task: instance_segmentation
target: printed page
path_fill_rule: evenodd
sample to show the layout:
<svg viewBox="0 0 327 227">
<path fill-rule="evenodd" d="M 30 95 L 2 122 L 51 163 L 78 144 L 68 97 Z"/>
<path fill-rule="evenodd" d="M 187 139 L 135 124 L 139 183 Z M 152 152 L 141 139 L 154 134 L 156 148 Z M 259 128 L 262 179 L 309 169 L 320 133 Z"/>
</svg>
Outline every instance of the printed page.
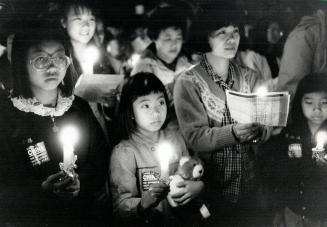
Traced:
<svg viewBox="0 0 327 227">
<path fill-rule="evenodd" d="M 255 93 L 244 93 L 226 90 L 226 94 L 227 102 L 232 118 L 241 123 L 258 123 L 269 126 L 286 126 L 289 110 L 290 95 L 286 92 L 268 92 L 263 95 Z"/>
</svg>

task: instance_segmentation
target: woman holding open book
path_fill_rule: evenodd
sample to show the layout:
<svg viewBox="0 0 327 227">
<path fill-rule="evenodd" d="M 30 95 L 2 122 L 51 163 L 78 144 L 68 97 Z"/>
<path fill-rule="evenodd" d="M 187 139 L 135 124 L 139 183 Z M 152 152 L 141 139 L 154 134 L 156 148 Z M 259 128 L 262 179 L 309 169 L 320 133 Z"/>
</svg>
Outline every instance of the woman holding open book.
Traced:
<svg viewBox="0 0 327 227">
<path fill-rule="evenodd" d="M 215 4 L 203 9 L 203 15 L 199 17 L 198 30 L 204 37 L 197 37 L 195 45 L 201 44 L 200 48 L 203 52 L 200 63 L 193 68 L 183 74 L 177 79 L 174 90 L 174 99 L 176 112 L 180 128 L 189 148 L 198 153 L 205 163 L 206 168 L 205 179 L 208 201 L 210 205 L 211 220 L 209 224 L 223 226 L 247 226 L 253 224 L 257 224 L 253 218 L 258 215 L 255 204 L 256 190 L 258 184 L 255 169 L 255 154 L 252 148 L 252 141 L 264 141 L 268 136 L 266 128 L 258 123 L 244 124 L 236 122 L 230 115 L 229 108 L 226 101 L 225 90 L 228 89 L 240 92 L 251 93 L 260 82 L 254 70 L 237 65 L 233 60 L 238 48 L 240 36 L 235 16 L 235 11 L 230 8 L 224 8 Z"/>
</svg>

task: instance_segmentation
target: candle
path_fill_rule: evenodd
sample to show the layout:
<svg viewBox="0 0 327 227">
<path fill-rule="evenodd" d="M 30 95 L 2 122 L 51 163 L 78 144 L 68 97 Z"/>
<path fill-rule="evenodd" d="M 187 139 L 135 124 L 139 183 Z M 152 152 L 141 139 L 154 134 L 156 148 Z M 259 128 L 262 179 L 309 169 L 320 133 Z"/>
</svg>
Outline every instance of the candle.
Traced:
<svg viewBox="0 0 327 227">
<path fill-rule="evenodd" d="M 84 51 L 83 55 L 83 59 L 81 63 L 81 66 L 84 74 L 93 74 L 93 69 L 95 61 L 97 61 L 99 57 L 99 50 L 94 46 L 90 46 Z"/>
<path fill-rule="evenodd" d="M 66 170 L 70 168 L 74 165 L 75 159 L 74 151 L 74 147 L 78 140 L 78 132 L 76 128 L 72 126 L 65 126 L 60 132 L 60 140 L 63 146 L 63 168 Z"/>
<path fill-rule="evenodd" d="M 161 173 L 161 179 L 165 179 L 169 177 L 169 165 L 173 155 L 173 149 L 172 145 L 168 142 L 163 142 L 159 144 L 156 150 L 158 157 L 160 165 Z"/>
<path fill-rule="evenodd" d="M 316 148 L 316 149 L 320 151 L 324 150 L 324 145 L 326 141 L 327 135 L 327 133 L 325 131 L 321 131 L 317 133 L 316 138 L 317 143 Z"/>
</svg>

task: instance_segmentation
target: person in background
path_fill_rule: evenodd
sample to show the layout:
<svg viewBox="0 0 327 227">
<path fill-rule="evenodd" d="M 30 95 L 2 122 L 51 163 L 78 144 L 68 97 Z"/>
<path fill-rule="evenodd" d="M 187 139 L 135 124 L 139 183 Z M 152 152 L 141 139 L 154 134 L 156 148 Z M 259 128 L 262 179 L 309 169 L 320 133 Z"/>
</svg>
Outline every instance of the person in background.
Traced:
<svg viewBox="0 0 327 227">
<path fill-rule="evenodd" d="M 111 64 L 113 68 L 115 73 L 123 75 L 128 78 L 131 72 L 132 68 L 130 64 L 129 59 L 131 58 L 133 50 L 131 45 L 128 39 L 124 34 L 124 29 L 123 31 L 116 35 L 110 34 L 108 38 L 107 36 L 105 43 L 107 60 Z"/>
<path fill-rule="evenodd" d="M 309 16 L 304 16 L 299 23 L 288 36 L 284 48 L 278 79 L 277 90 L 280 91 L 289 91 L 291 95 L 291 99 L 293 99 L 297 85 L 304 76 L 316 72 L 326 74 L 327 72 L 327 59 L 326 30 L 327 26 L 326 21 L 326 16 L 327 8 L 324 2 L 313 1 L 309 3 L 315 8 L 315 12 Z"/>
<path fill-rule="evenodd" d="M 274 90 L 274 84 L 272 80 L 272 77 L 270 68 L 268 63 L 266 57 L 258 53 L 251 50 L 251 44 L 249 39 L 246 39 L 245 34 L 245 29 L 243 28 L 244 29 L 240 29 L 240 44 L 238 50 L 238 51 L 235 57 L 235 62 L 236 60 L 237 64 L 245 66 L 257 72 L 257 75 L 261 77 L 259 79 L 263 81 L 264 84 L 270 88 L 269 90 Z"/>
<path fill-rule="evenodd" d="M 6 91 L 8 94 L 12 88 L 13 85 L 11 84 L 13 83 L 11 73 L 10 64 L 10 60 L 9 56 L 11 55 L 11 51 L 12 39 L 13 35 L 9 35 L 8 37 L 4 37 L 4 39 L 0 40 L 3 42 L 0 42 L 0 89 Z"/>
<path fill-rule="evenodd" d="M 169 100 L 168 107 L 173 110 L 170 112 L 172 116 L 168 116 L 170 122 L 173 128 L 176 123 L 176 117 L 173 108 L 173 89 L 176 78 L 181 72 L 191 67 L 189 59 L 182 48 L 184 39 L 186 38 L 186 34 L 187 22 L 185 17 L 181 15 L 179 11 L 176 8 L 169 6 L 157 8 L 149 17 L 148 29 L 147 33 L 153 42 L 153 43 L 149 45 L 143 53 L 140 60 L 136 64 L 131 73 L 131 76 L 139 72 L 150 72 L 159 78 L 166 88 Z"/>
<path fill-rule="evenodd" d="M 223 6 L 218 3 L 213 3 L 204 6 L 195 24 L 194 30 L 198 36 L 192 39 L 195 47 L 203 53 L 200 63 L 193 68 L 181 74 L 175 83 L 174 94 L 174 100 L 179 126 L 188 147 L 199 155 L 204 162 L 206 169 L 204 176 L 207 191 L 204 193 L 208 202 L 211 215 L 208 221 L 208 226 L 246 226 L 257 225 L 252 219 L 258 215 L 256 207 L 256 192 L 258 185 L 255 166 L 256 156 L 252 147 L 252 140 L 263 141 L 268 138 L 269 132 L 267 128 L 257 123 L 251 123 L 245 124 L 236 122 L 231 116 L 226 102 L 225 89 L 248 93 L 253 92 L 260 83 L 257 73 L 251 69 L 237 65 L 233 60 L 237 51 L 240 39 L 238 25 L 237 11 L 225 5 Z"/>
<path fill-rule="evenodd" d="M 130 19 L 124 32 L 125 32 L 131 43 L 131 45 L 133 49 L 133 53 L 141 55 L 143 52 L 152 42 L 150 38 L 147 33 L 147 23 L 148 17 L 145 15 L 136 15 Z"/>
<path fill-rule="evenodd" d="M 0 131 L 1 138 L 0 163 L 0 221 L 11 226 L 64 226 L 102 224 L 97 222 L 93 213 L 93 206 L 95 195 L 105 183 L 110 151 L 100 127 L 87 103 L 83 100 L 73 95 L 74 81 L 74 72 L 67 46 L 68 41 L 61 30 L 57 30 L 53 24 L 43 24 L 39 22 L 30 22 L 28 28 L 16 34 L 13 42 L 12 59 L 12 73 L 14 80 L 12 95 L 8 98 L 1 96 Z M 75 127 L 79 134 L 79 139 L 73 150 L 77 156 L 76 165 L 73 175 L 69 176 L 59 168 L 59 163 L 63 161 L 64 154 L 63 147 L 59 140 L 60 134 L 66 126 Z"/>
<path fill-rule="evenodd" d="M 114 148 L 110 163 L 110 168 L 111 190 L 113 198 L 113 207 L 116 220 L 118 225 L 124 224 L 127 226 L 180 226 L 185 223 L 180 221 L 174 214 L 166 198 L 169 189 L 168 185 L 159 179 L 166 179 L 177 171 L 178 164 L 180 157 L 189 155 L 184 140 L 178 131 L 165 128 L 167 112 L 167 104 L 168 100 L 164 86 L 156 76 L 150 73 L 139 73 L 128 79 L 123 88 L 119 108 L 120 126 L 123 140 Z M 175 202 L 183 206 L 198 196 L 202 190 L 204 186 L 202 181 L 184 181 L 178 186 L 183 188 L 180 194 L 174 198 Z M 165 155 L 157 152 L 164 152 L 169 155 L 168 150 L 160 150 L 159 146 L 163 143 L 169 143 L 171 146 L 171 150 L 168 173 L 162 172 L 160 167 L 160 156 Z M 191 213 L 185 221 L 188 226 L 195 223 Z"/>
<path fill-rule="evenodd" d="M 266 58 L 270 69 L 272 78 L 274 79 L 278 77 L 279 70 L 283 47 L 283 40 L 282 42 L 283 32 L 280 23 L 277 18 L 272 17 L 268 17 L 260 19 L 253 30 L 253 44 L 252 49 Z M 275 85 L 278 81 L 274 81 Z"/>
<path fill-rule="evenodd" d="M 305 77 L 300 81 L 293 100 L 291 113 L 292 123 L 287 126 L 278 136 L 273 137 L 265 144 L 261 146 L 262 154 L 261 161 L 262 169 L 265 185 L 270 193 L 270 199 L 273 210 L 276 212 L 273 225 L 282 227 L 295 226 L 307 226 L 314 227 L 326 226 L 327 210 L 327 182 L 325 181 L 327 172 L 327 162 L 325 158 L 326 151 L 316 155 L 312 149 L 317 145 L 317 134 L 322 131 L 327 132 L 327 79 L 326 75 L 317 73 L 311 73 Z M 323 142 L 323 148 L 326 149 L 326 142 Z"/>
<path fill-rule="evenodd" d="M 70 39 L 72 60 L 77 72 L 77 77 L 75 81 L 83 74 L 82 66 L 85 61 L 85 51 L 91 46 L 95 46 L 95 43 L 93 39 L 96 29 L 96 19 L 97 13 L 95 5 L 91 1 L 83 0 L 68 0 L 63 2 L 62 9 L 61 25 L 68 35 Z M 105 91 L 98 89 L 92 95 L 82 97 L 90 102 L 89 103 L 105 134 L 108 141 L 110 138 L 109 132 L 111 127 L 110 124 L 114 114 L 114 110 L 117 102 L 117 89 L 109 89 Z M 93 69 L 93 73 L 98 74 L 109 74 L 113 73 L 112 67 L 106 63 L 100 62 L 95 62 Z M 111 110 L 105 111 L 111 113 L 107 116 L 104 112 L 104 106 Z M 105 59 L 101 55 L 99 60 Z M 98 100 L 95 103 L 94 99 Z"/>
</svg>

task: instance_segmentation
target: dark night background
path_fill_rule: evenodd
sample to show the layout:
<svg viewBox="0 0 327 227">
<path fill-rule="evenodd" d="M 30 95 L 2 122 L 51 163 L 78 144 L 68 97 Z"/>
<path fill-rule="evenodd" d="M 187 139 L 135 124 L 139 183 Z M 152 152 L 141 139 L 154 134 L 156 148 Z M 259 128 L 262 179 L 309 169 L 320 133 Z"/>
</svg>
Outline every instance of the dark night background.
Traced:
<svg viewBox="0 0 327 227">
<path fill-rule="evenodd" d="M 239 9 L 243 9 L 246 15 L 245 20 L 249 23 L 254 23 L 263 16 L 270 15 L 279 17 L 282 21 L 286 31 L 292 28 L 299 20 L 301 16 L 309 14 L 313 3 L 319 0 L 188 0 L 187 2 L 192 3 L 196 9 L 198 5 L 208 3 L 214 1 L 228 2 L 233 1 Z M 54 0 L 0 0 L 0 36 L 6 34 L 8 30 L 19 29 L 19 25 L 23 24 L 24 20 L 40 16 L 48 6 L 51 6 L 51 2 L 57 2 Z M 138 4 L 143 4 L 145 8 L 145 12 L 149 11 L 163 0 L 93 0 L 91 0 L 96 2 L 104 17 L 107 25 L 120 25 L 123 23 L 128 23 L 128 18 L 134 14 L 134 7 Z M 167 1 L 176 2 L 173 0 L 169 0 Z"/>
</svg>

